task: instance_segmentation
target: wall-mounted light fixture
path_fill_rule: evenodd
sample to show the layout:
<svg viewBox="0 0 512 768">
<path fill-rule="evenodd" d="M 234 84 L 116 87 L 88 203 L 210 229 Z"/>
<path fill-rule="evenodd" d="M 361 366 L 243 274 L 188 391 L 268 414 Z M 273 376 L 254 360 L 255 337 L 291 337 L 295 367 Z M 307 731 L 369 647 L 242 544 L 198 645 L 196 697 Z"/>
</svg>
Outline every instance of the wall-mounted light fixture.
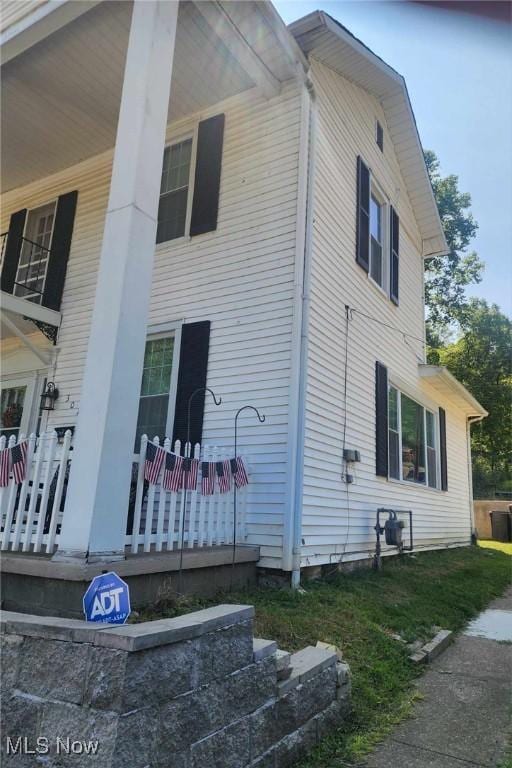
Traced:
<svg viewBox="0 0 512 768">
<path fill-rule="evenodd" d="M 47 382 L 46 386 L 41 396 L 41 410 L 49 411 L 54 410 L 55 406 L 55 402 L 59 395 L 59 391 L 53 382 Z"/>
</svg>

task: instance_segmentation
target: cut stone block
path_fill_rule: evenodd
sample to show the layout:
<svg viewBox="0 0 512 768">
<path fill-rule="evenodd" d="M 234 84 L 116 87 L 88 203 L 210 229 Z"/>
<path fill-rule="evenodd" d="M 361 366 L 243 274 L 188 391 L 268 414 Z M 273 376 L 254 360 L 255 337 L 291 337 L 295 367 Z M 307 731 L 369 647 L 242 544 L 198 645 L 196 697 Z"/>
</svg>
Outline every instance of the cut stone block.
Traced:
<svg viewBox="0 0 512 768">
<path fill-rule="evenodd" d="M 291 678 L 298 676 L 301 683 L 318 674 L 327 667 L 334 666 L 337 660 L 336 653 L 330 650 L 320 648 L 316 648 L 312 646 L 311 645 L 292 655 L 290 661 L 292 668 Z"/>
<path fill-rule="evenodd" d="M 277 652 L 277 643 L 274 641 L 258 638 L 253 638 L 253 657 L 254 661 L 260 661 Z"/>
</svg>

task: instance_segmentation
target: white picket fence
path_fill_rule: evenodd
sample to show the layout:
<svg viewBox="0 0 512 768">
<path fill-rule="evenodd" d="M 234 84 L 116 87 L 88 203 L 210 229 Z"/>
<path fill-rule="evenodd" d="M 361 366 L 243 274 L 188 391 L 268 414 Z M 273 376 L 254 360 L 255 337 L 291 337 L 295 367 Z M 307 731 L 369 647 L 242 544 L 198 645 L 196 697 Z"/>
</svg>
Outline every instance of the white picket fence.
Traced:
<svg viewBox="0 0 512 768">
<path fill-rule="evenodd" d="M 58 542 L 63 513 L 61 508 L 70 454 L 72 432 L 67 430 L 61 444 L 56 431 L 47 432 L 39 436 L 32 434 L 28 437 L 27 467 L 26 476 L 22 484 L 16 484 L 11 474 L 8 486 L 0 488 L 0 550 L 27 551 L 53 553 Z M 7 447 L 13 447 L 17 441 L 13 434 L 7 443 Z M 6 439 L 4 435 L 0 439 L 0 450 L 6 448 Z M 21 434 L 17 442 L 21 442 L 26 437 Z"/>
<path fill-rule="evenodd" d="M 213 496 L 201 495 L 201 466 L 198 473 L 198 482 L 195 490 L 172 492 L 164 490 L 161 485 L 163 470 L 156 486 L 144 483 L 144 466 L 148 437 L 142 436 L 134 490 L 135 502 L 129 512 L 125 545 L 131 553 L 180 549 L 182 541 L 184 548 L 202 547 L 233 543 L 233 490 L 223 494 L 219 492 L 217 484 Z M 67 430 L 61 443 L 56 432 L 52 431 L 38 436 L 31 434 L 28 438 L 27 467 L 26 476 L 22 484 L 16 484 L 11 472 L 8 486 L 0 488 L 0 550 L 53 553 L 58 545 L 63 516 L 67 482 L 72 454 L 71 443 L 72 433 Z M 247 487 L 237 490 L 237 510 L 236 543 L 243 543 L 246 539 L 246 521 Z M 225 449 L 195 444 L 193 455 L 201 461 L 216 461 L 230 457 Z M 16 438 L 11 435 L 6 447 L 6 439 L 3 435 L 0 439 L 0 450 L 16 445 Z M 176 440 L 173 452 L 181 456 L 181 442 Z M 165 439 L 164 448 L 170 450 L 171 440 Z M 190 456 L 190 446 L 182 454 Z M 19 435 L 18 443 L 25 439 L 24 435 Z M 159 438 L 154 438 L 153 442 L 159 446 Z"/>
<path fill-rule="evenodd" d="M 140 447 L 132 531 L 127 534 L 125 543 L 132 553 L 168 550 L 180 549 L 182 540 L 184 548 L 202 547 L 233 543 L 233 489 L 221 495 L 216 484 L 214 495 L 208 496 L 201 495 L 201 463 L 199 469 L 196 490 L 172 492 L 164 490 L 161 485 L 163 469 L 156 485 L 144 484 L 144 466 L 148 437 L 143 435 Z M 247 487 L 237 490 L 237 509 L 236 542 L 243 543 L 246 539 L 246 523 Z M 218 461 L 230 457 L 226 449 L 195 444 L 192 455 L 201 461 Z M 178 439 L 174 445 L 174 453 L 182 456 L 181 443 Z M 191 456 L 191 446 L 187 443 L 182 455 Z M 171 441 L 167 438 L 162 446 L 167 450 L 171 451 Z M 159 440 L 156 436 L 152 443 L 159 445 Z"/>
</svg>

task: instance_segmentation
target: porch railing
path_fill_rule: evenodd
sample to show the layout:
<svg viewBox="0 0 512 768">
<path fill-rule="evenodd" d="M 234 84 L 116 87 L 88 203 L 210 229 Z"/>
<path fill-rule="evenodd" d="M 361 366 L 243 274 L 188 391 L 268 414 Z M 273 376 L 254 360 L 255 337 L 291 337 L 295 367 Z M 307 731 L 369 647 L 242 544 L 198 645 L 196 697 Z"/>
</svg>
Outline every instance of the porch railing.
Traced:
<svg viewBox="0 0 512 768">
<path fill-rule="evenodd" d="M 52 553 L 58 544 L 62 521 L 65 495 L 71 460 L 71 444 L 72 432 L 67 430 L 61 444 L 57 432 L 53 431 L 38 436 L 31 434 L 27 439 L 26 475 L 22 483 L 16 484 L 11 470 L 8 486 L 0 488 L 0 550 L 25 551 Z M 0 437 L 0 450 L 13 447 L 16 443 L 25 440 L 24 436 L 20 435 L 17 442 L 15 436 L 11 435 L 6 446 L 6 436 Z"/>
<path fill-rule="evenodd" d="M 196 490 L 171 492 L 163 489 L 160 478 L 156 485 L 149 485 L 144 479 L 144 467 L 148 438 L 144 435 L 141 439 L 139 460 L 134 469 L 134 477 L 125 543 L 132 553 L 180 549 L 182 540 L 185 548 L 201 547 L 233 543 L 233 491 L 221 494 L 216 486 L 214 495 L 206 496 L 201 494 L 202 477 L 200 468 Z M 179 440 L 174 443 L 174 454 L 192 456 L 203 461 L 216 461 L 227 458 L 226 449 L 196 444 L 192 450 L 190 445 L 182 446 Z M 247 486 L 237 490 L 237 509 L 236 542 L 243 543 L 246 539 Z M 167 438 L 162 446 L 167 450 L 171 450 L 171 441 Z M 160 440 L 156 437 L 152 442 L 159 446 Z"/>
<path fill-rule="evenodd" d="M 212 496 L 201 495 L 201 469 L 195 490 L 171 492 L 162 488 L 161 476 L 156 485 L 149 485 L 144 479 L 144 467 L 148 437 L 142 436 L 140 451 L 133 468 L 133 476 L 125 536 L 125 548 L 132 553 L 181 549 L 181 543 L 186 549 L 233 543 L 234 534 L 238 543 L 246 541 L 247 486 L 237 490 L 237 532 L 233 532 L 233 491 L 221 494 L 217 486 Z M 21 484 L 16 483 L 11 469 L 8 485 L 0 488 L 0 550 L 52 554 L 58 546 L 62 524 L 69 474 L 73 453 L 71 443 L 73 434 L 68 429 L 61 442 L 56 430 L 38 436 L 0 437 L 0 451 L 27 439 L 26 477 Z M 192 452 L 194 457 L 204 461 L 215 461 L 227 458 L 226 449 L 196 444 Z M 176 454 L 191 455 L 190 447 L 183 450 L 179 440 L 173 446 Z M 171 442 L 166 438 L 163 448 L 171 450 Z M 158 445 L 158 437 L 152 441 Z"/>
<path fill-rule="evenodd" d="M 51 254 L 50 249 L 25 237 L 19 237 L 20 249 L 20 257 L 12 293 L 17 296 L 41 304 L 43 298 L 47 267 Z M 0 254 L 2 265 L 4 259 L 7 240 L 9 233 L 5 232 L 0 235 Z"/>
</svg>

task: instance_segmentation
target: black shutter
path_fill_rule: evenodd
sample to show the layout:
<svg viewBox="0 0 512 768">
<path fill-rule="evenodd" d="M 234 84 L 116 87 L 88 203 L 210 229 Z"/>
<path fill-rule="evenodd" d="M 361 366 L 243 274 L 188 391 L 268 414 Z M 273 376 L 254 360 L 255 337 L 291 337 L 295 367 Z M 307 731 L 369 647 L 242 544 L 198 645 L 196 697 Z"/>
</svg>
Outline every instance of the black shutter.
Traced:
<svg viewBox="0 0 512 768">
<path fill-rule="evenodd" d="M 51 249 L 44 289 L 42 304 L 48 308 L 58 311 L 60 308 L 72 236 L 78 192 L 74 191 L 59 197 L 57 202 L 53 232 L 51 244 Z"/>
<path fill-rule="evenodd" d="M 356 234 L 356 261 L 367 273 L 369 270 L 369 237 L 370 215 L 370 173 L 368 168 L 358 155 L 357 162 L 357 211 Z"/>
<path fill-rule="evenodd" d="M 441 488 L 444 492 L 448 490 L 447 458 L 446 439 L 446 416 L 444 408 L 439 408 L 439 420 L 440 442 L 440 458 L 441 480 Z"/>
<path fill-rule="evenodd" d="M 376 433 L 376 475 L 388 478 L 388 384 L 387 367 L 376 361 L 375 374 L 375 381 Z"/>
<path fill-rule="evenodd" d="M 399 302 L 399 218 L 394 208 L 391 205 L 390 212 L 390 298 L 397 306 Z"/>
<path fill-rule="evenodd" d="M 189 397 L 195 390 L 206 386 L 210 331 L 210 321 L 204 321 L 190 324 L 184 324 L 182 328 L 180 355 L 173 434 L 173 442 L 178 439 L 184 444 L 187 438 L 187 413 Z M 190 436 L 192 445 L 201 441 L 202 433 L 205 395 L 204 392 L 196 395 L 192 401 L 190 425 Z"/>
<path fill-rule="evenodd" d="M 199 122 L 194 188 L 190 230 L 190 236 L 202 234 L 216 229 L 218 212 L 224 126 L 225 118 L 224 113 Z"/>
<path fill-rule="evenodd" d="M 3 256 L 3 263 L 1 277 L 1 290 L 9 293 L 13 293 L 16 276 L 22 244 L 22 240 L 26 219 L 27 209 L 23 209 L 11 215 L 8 233 Z"/>
</svg>

